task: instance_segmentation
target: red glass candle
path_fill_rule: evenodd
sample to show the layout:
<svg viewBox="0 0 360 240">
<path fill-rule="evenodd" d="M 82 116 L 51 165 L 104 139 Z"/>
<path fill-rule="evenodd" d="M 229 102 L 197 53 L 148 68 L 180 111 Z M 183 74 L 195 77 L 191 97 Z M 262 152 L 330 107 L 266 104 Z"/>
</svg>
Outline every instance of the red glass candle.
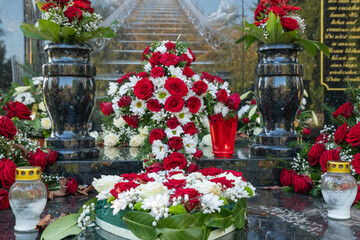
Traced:
<svg viewBox="0 0 360 240">
<path fill-rule="evenodd" d="M 215 118 L 209 117 L 210 131 L 212 140 L 214 157 L 218 157 L 231 158 L 234 153 L 234 149 L 236 133 L 238 120 L 237 116 L 233 118 L 225 118 L 221 117 L 219 118 Z"/>
</svg>

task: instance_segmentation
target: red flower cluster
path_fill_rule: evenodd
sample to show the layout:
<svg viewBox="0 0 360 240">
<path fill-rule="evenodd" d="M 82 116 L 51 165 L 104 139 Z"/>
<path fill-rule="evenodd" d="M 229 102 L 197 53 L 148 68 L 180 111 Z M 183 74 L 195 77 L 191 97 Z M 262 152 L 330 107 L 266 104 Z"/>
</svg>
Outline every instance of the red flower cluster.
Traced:
<svg viewBox="0 0 360 240">
<path fill-rule="evenodd" d="M 56 162 L 57 154 L 58 154 L 56 151 L 52 150 L 47 150 L 47 153 L 46 153 L 39 148 L 34 152 L 32 150 L 29 154 L 28 152 L 27 158 L 31 166 L 38 166 L 42 168 L 42 170 L 44 170 L 46 165 L 49 164 L 53 164 Z"/>
<path fill-rule="evenodd" d="M 180 197 L 182 198 L 182 204 L 188 212 L 190 212 L 200 204 L 199 199 L 201 196 L 201 194 L 196 190 L 192 188 L 177 188 L 175 192 L 171 197 L 172 199 Z M 186 202 L 184 202 L 184 198 L 186 194 L 189 198 L 190 199 Z"/>
<path fill-rule="evenodd" d="M 66 191 L 71 194 L 76 194 L 77 192 L 78 187 L 78 183 L 75 178 L 68 177 L 66 181 Z"/>
<path fill-rule="evenodd" d="M 83 16 L 83 12 L 93 13 L 95 11 L 94 10 L 91 6 L 91 2 L 88 0 L 75 0 L 71 2 L 69 1 L 71 0 L 47 0 L 48 3 L 46 3 L 41 6 L 41 10 L 47 12 L 52 10 L 56 8 L 64 8 L 66 5 L 66 11 L 65 9 L 64 14 L 69 20 L 69 22 L 76 20 L 80 22 Z"/>
<path fill-rule="evenodd" d="M 314 184 L 312 180 L 309 176 L 303 174 L 299 174 L 299 175 L 293 170 L 289 170 L 285 168 L 284 168 L 281 174 L 280 179 L 282 186 L 291 186 L 291 184 L 294 188 L 295 192 L 305 194 L 309 192 L 313 186 Z"/>
</svg>

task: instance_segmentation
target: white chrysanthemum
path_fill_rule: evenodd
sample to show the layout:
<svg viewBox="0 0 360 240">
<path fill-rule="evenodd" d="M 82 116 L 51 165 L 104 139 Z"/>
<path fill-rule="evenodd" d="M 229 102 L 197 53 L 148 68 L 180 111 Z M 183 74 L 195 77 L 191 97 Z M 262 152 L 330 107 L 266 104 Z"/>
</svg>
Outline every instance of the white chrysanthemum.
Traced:
<svg viewBox="0 0 360 240">
<path fill-rule="evenodd" d="M 119 90 L 119 94 L 120 96 L 124 96 L 126 94 L 128 94 L 126 93 L 134 87 L 132 85 L 131 87 L 128 81 L 127 83 L 125 83 L 121 86 Z"/>
<path fill-rule="evenodd" d="M 160 90 L 164 89 L 164 86 L 166 82 L 167 78 L 165 75 L 164 77 L 160 77 L 156 78 L 150 77 L 150 80 L 153 82 L 155 89 L 159 89 Z"/>
<path fill-rule="evenodd" d="M 140 78 L 134 75 L 134 76 L 129 77 L 128 87 L 129 86 L 131 88 L 133 88 L 136 84 L 137 82 L 141 80 Z"/>
<path fill-rule="evenodd" d="M 144 69 L 146 72 L 150 72 L 152 70 L 152 66 L 150 62 L 149 62 L 144 65 Z"/>
<path fill-rule="evenodd" d="M 154 196 L 144 199 L 144 201 L 142 203 L 142 208 L 145 210 L 150 210 L 150 214 L 155 217 L 155 219 L 156 221 L 160 219 L 162 216 L 167 217 L 168 215 L 168 208 L 170 205 L 169 199 L 169 195 L 166 193 L 164 194 L 158 194 Z"/>
<path fill-rule="evenodd" d="M 39 109 L 44 112 L 46 112 L 46 110 L 44 102 L 41 102 L 39 105 Z"/>
<path fill-rule="evenodd" d="M 160 122 L 164 120 L 166 115 L 167 115 L 167 114 L 164 109 L 160 109 L 162 110 L 158 112 L 153 112 L 153 114 L 151 118 L 152 120 L 156 122 Z"/>
<path fill-rule="evenodd" d="M 114 185 L 122 180 L 122 177 L 117 176 L 113 175 L 101 175 L 101 178 L 97 179 L 98 178 L 94 178 L 92 184 L 96 190 L 99 194 L 98 197 L 97 195 L 98 200 L 109 199 L 107 198 L 111 197 L 110 191 L 114 188 Z"/>
<path fill-rule="evenodd" d="M 109 134 L 104 137 L 104 145 L 107 146 L 111 146 L 109 147 L 117 145 L 119 142 L 119 137 L 113 133 L 111 131 Z"/>
<path fill-rule="evenodd" d="M 112 96 L 113 95 L 117 92 L 118 88 L 118 86 L 117 82 L 110 82 L 109 85 L 108 95 Z"/>
<path fill-rule="evenodd" d="M 158 52 L 158 51 L 162 53 L 160 54 L 163 54 L 167 52 L 167 49 L 165 45 L 160 45 L 160 46 L 156 48 L 154 52 Z"/>
<path fill-rule="evenodd" d="M 51 121 L 49 117 L 45 117 L 47 118 L 42 118 L 41 121 L 41 125 L 43 129 L 51 129 L 52 126 Z"/>
<path fill-rule="evenodd" d="M 134 200 L 133 198 L 134 198 L 135 193 L 134 189 L 132 189 L 129 191 L 123 192 L 119 194 L 118 195 L 118 199 L 117 199 L 113 201 L 112 200 L 112 204 L 111 208 L 113 208 L 113 215 L 116 215 L 120 210 L 124 210 L 128 205 L 128 204 Z"/>
<path fill-rule="evenodd" d="M 35 120 L 37 116 L 37 114 L 33 113 L 30 115 L 31 120 Z"/>
<path fill-rule="evenodd" d="M 118 128 L 121 128 L 125 126 L 126 124 L 125 120 L 120 116 L 119 117 L 115 117 L 113 121 L 114 126 Z"/>
<path fill-rule="evenodd" d="M 218 88 L 212 83 L 207 81 L 204 81 L 207 83 L 208 87 L 208 93 L 210 93 L 215 100 L 216 98 L 216 93 L 218 92 Z"/>
<path fill-rule="evenodd" d="M 222 110 L 225 106 L 226 107 L 224 103 L 220 102 L 217 102 L 215 106 L 214 107 L 214 113 L 217 114 L 222 113 Z"/>
<path fill-rule="evenodd" d="M 247 113 L 250 108 L 250 105 L 245 105 L 243 106 L 242 106 L 238 112 L 238 117 L 241 119 L 244 114 Z"/>
<path fill-rule="evenodd" d="M 169 92 L 165 89 L 159 89 L 155 91 L 154 94 L 155 97 L 161 104 L 165 104 L 166 99 L 170 96 Z"/>
<path fill-rule="evenodd" d="M 194 154 L 196 151 L 197 144 L 198 140 L 196 135 L 191 136 L 188 134 L 187 133 L 183 139 L 183 145 L 185 149 L 185 152 L 189 154 Z"/>
<path fill-rule="evenodd" d="M 120 149 L 116 147 L 104 147 L 104 154 L 109 160 L 113 160 L 119 156 L 120 154 Z"/>
<path fill-rule="evenodd" d="M 184 74 L 183 76 L 183 72 L 182 68 L 178 67 L 171 66 L 168 68 L 172 77 L 175 77 L 180 79 L 184 81 L 188 80 L 187 79 L 187 78 Z"/>
<path fill-rule="evenodd" d="M 165 129 L 165 132 L 168 138 L 174 137 L 175 136 L 180 137 L 183 132 L 184 132 L 182 127 L 181 126 L 177 126 L 175 129 L 171 129 L 169 128 Z"/>
<path fill-rule="evenodd" d="M 134 115 L 143 116 L 145 114 L 146 106 L 146 102 L 143 100 L 137 98 L 131 102 L 130 106 L 130 110 Z"/>
<path fill-rule="evenodd" d="M 138 130 L 140 135 L 146 137 L 149 133 L 149 127 L 147 126 L 143 127 L 139 127 Z"/>
<path fill-rule="evenodd" d="M 192 61 L 193 59 L 192 53 L 191 55 L 189 51 L 189 50 L 187 50 L 183 53 L 186 54 Z"/>
<path fill-rule="evenodd" d="M 191 120 L 191 119 L 193 115 L 189 110 L 187 107 L 184 107 L 179 113 L 175 113 L 175 115 L 180 123 L 180 124 L 184 125 L 192 121 Z"/>
<path fill-rule="evenodd" d="M 139 135 L 132 136 L 130 139 L 129 145 L 131 146 L 129 147 L 139 147 L 143 145 L 144 141 L 144 136 L 143 136 L 139 134 Z"/>
<path fill-rule="evenodd" d="M 220 196 L 214 195 L 211 192 L 210 194 L 206 194 L 204 195 L 200 198 L 200 202 L 202 207 L 202 212 L 205 213 L 209 213 L 220 212 L 221 210 L 221 206 L 223 206 L 225 202 L 218 197 Z"/>
<path fill-rule="evenodd" d="M 29 105 L 33 103 L 35 103 L 35 99 L 32 96 L 30 92 L 23 92 L 19 94 L 13 99 L 16 101 L 21 102 L 25 105 Z"/>
<path fill-rule="evenodd" d="M 42 85 L 43 81 L 44 78 L 41 76 L 37 77 L 34 77 L 32 78 L 34 86 L 35 85 Z"/>
<path fill-rule="evenodd" d="M 164 159 L 166 155 L 168 150 L 168 146 L 167 144 L 163 144 L 160 140 L 155 140 L 152 145 L 152 153 L 154 154 L 155 158 L 159 160 L 163 160 Z"/>
<path fill-rule="evenodd" d="M 208 134 L 204 136 L 200 144 L 200 145 L 205 146 L 212 146 L 212 143 L 211 134 Z"/>
<path fill-rule="evenodd" d="M 94 138 L 95 138 L 95 142 L 98 138 L 99 137 L 99 133 L 97 131 L 93 131 L 89 133 L 90 136 Z"/>
<path fill-rule="evenodd" d="M 137 187 L 137 189 L 140 195 L 143 199 L 145 199 L 156 196 L 157 194 L 161 194 L 162 195 L 166 193 L 167 193 L 168 189 L 162 183 L 154 181 L 155 182 L 149 182 L 146 184 L 142 184 Z"/>
<path fill-rule="evenodd" d="M 229 89 L 229 83 L 225 81 L 222 85 L 219 86 L 220 90 L 221 89 L 227 90 L 226 91 L 228 94 L 229 96 L 231 93 Z"/>
</svg>

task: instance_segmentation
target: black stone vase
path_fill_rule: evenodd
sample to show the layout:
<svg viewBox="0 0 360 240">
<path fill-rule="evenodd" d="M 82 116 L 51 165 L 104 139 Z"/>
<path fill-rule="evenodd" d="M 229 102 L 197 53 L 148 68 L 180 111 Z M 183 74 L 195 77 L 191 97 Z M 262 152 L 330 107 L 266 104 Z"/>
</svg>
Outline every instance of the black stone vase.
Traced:
<svg viewBox="0 0 360 240">
<path fill-rule="evenodd" d="M 298 45 L 291 43 L 276 43 L 274 44 L 266 44 L 259 46 L 258 51 L 260 57 L 260 61 L 256 68 L 255 98 L 264 123 L 263 131 L 256 137 L 256 143 L 251 146 L 251 156 L 258 156 L 291 157 L 295 155 L 297 149 L 288 146 L 289 142 L 300 141 L 301 137 L 294 131 L 294 122 L 300 107 L 303 96 L 303 82 L 302 78 L 303 72 L 303 65 L 299 63 L 297 58 L 298 54 L 301 50 Z"/>
<path fill-rule="evenodd" d="M 45 49 L 48 56 L 48 63 L 43 65 L 43 69 L 44 81 L 43 86 L 44 102 L 52 123 L 52 132 L 50 137 L 45 140 L 45 146 L 50 147 L 58 151 L 58 160 L 78 160 L 95 158 L 99 156 L 99 150 L 95 144 L 95 139 L 88 134 L 88 122 L 95 105 L 96 93 L 96 86 L 94 77 L 96 74 L 96 68 L 90 62 L 90 54 L 92 50 L 87 44 L 82 43 L 54 42 L 47 45 Z"/>
</svg>

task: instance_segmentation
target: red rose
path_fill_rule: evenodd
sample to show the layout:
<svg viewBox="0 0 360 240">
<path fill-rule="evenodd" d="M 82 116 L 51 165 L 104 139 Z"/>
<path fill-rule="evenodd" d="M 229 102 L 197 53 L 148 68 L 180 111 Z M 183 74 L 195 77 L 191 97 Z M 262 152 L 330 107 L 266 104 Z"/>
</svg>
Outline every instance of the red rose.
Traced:
<svg viewBox="0 0 360 240">
<path fill-rule="evenodd" d="M 353 147 L 355 147 L 360 146 L 360 123 L 356 124 L 358 125 L 353 126 L 350 130 L 347 135 L 346 142 Z"/>
<path fill-rule="evenodd" d="M 188 93 L 188 89 L 186 84 L 181 80 L 177 78 L 173 78 L 171 77 L 166 80 L 164 87 L 164 88 L 168 90 L 171 95 L 180 97 L 184 97 Z"/>
<path fill-rule="evenodd" d="M 167 178 L 170 178 L 175 175 L 179 174 L 183 174 L 183 171 L 172 171 L 167 173 Z"/>
<path fill-rule="evenodd" d="M 360 153 L 358 153 L 352 157 L 354 158 L 353 159 L 351 163 L 356 172 L 356 173 L 360 175 Z"/>
<path fill-rule="evenodd" d="M 192 96 L 194 97 L 190 97 L 187 101 L 187 107 L 188 107 L 190 112 L 195 114 L 196 113 L 198 112 L 201 106 L 201 101 L 198 97 Z"/>
<path fill-rule="evenodd" d="M 163 185 L 167 187 L 169 189 L 176 189 L 185 187 L 186 183 L 186 180 L 184 179 L 176 180 L 178 179 L 168 179 L 168 181 L 163 183 Z"/>
<path fill-rule="evenodd" d="M 74 20 L 77 19 L 78 23 L 82 18 L 83 13 L 80 8 L 72 6 L 70 7 L 68 7 L 65 12 L 64 10 L 64 15 L 68 18 L 70 23 Z"/>
<path fill-rule="evenodd" d="M 163 170 L 164 168 L 162 164 L 158 162 L 152 164 L 148 167 L 146 167 L 146 172 L 149 173 L 156 173 Z"/>
<path fill-rule="evenodd" d="M 235 94 L 230 95 L 227 100 L 226 105 L 227 105 L 229 109 L 236 110 L 237 110 L 241 101 L 240 97 L 237 93 L 233 93 Z"/>
<path fill-rule="evenodd" d="M 315 141 L 315 143 L 326 143 L 328 142 L 328 138 L 329 136 L 327 134 L 323 133 L 317 137 Z"/>
<path fill-rule="evenodd" d="M 55 164 L 57 157 L 58 153 L 57 151 L 48 149 L 47 151 L 48 151 L 47 155 L 46 156 L 46 160 L 48 164 Z"/>
<path fill-rule="evenodd" d="M 7 189 L 10 189 L 11 185 L 15 182 L 15 171 L 17 167 L 15 163 L 9 159 L 3 158 L 0 162 L 0 182 L 3 187 Z"/>
<path fill-rule="evenodd" d="M 137 175 L 136 178 L 137 181 L 143 184 L 143 183 L 154 182 L 155 180 L 154 178 L 150 178 L 147 174 L 148 173 L 144 173 Z"/>
<path fill-rule="evenodd" d="M 196 151 L 193 155 L 194 158 L 199 159 L 202 157 L 203 153 L 204 152 L 199 149 L 196 149 Z"/>
<path fill-rule="evenodd" d="M 354 201 L 354 204 L 359 204 L 360 202 L 360 186 L 358 183 L 357 193 L 356 197 Z"/>
<path fill-rule="evenodd" d="M 154 91 L 154 86 L 153 82 L 146 78 L 137 82 L 135 86 L 134 87 L 134 93 L 135 95 L 138 99 L 147 100 L 150 98 Z"/>
<path fill-rule="evenodd" d="M 286 15 L 286 13 L 284 9 L 280 7 L 275 6 L 273 7 L 268 8 L 267 12 L 265 13 L 268 14 L 270 13 L 268 12 L 272 12 L 276 15 L 282 17 Z"/>
<path fill-rule="evenodd" d="M 351 103 L 347 102 L 342 105 L 333 113 L 333 117 L 336 118 L 340 115 L 347 119 L 351 116 L 355 115 L 354 114 L 353 109 L 354 111 L 354 107 Z"/>
<path fill-rule="evenodd" d="M 223 117 L 221 113 L 217 114 L 211 116 L 208 116 L 209 120 L 209 121 L 213 122 L 223 119 Z"/>
<path fill-rule="evenodd" d="M 337 144 L 339 144 L 343 142 L 344 141 L 345 141 L 347 133 L 349 132 L 348 127 L 346 122 L 343 122 L 345 123 L 340 126 L 339 126 L 334 135 L 334 142 Z"/>
<path fill-rule="evenodd" d="M 66 181 L 66 191 L 71 194 L 76 194 L 77 192 L 78 187 L 78 183 L 75 178 L 68 177 Z"/>
<path fill-rule="evenodd" d="M 162 107 L 157 99 L 150 99 L 147 103 L 147 107 L 150 111 L 154 112 L 158 112 L 161 111 Z"/>
<path fill-rule="evenodd" d="M 287 5 L 282 5 L 283 9 L 288 12 L 289 11 L 293 11 L 291 12 L 297 11 L 302 9 L 299 7 Z"/>
<path fill-rule="evenodd" d="M 14 124 L 10 118 L 4 117 L 0 115 L 0 135 L 5 137 L 6 138 L 13 138 L 15 135 L 17 131 L 17 130 Z"/>
<path fill-rule="evenodd" d="M 190 66 L 192 61 L 191 58 L 189 58 L 187 54 L 182 53 L 181 58 L 180 56 L 180 61 L 185 62 L 186 62 L 186 66 Z"/>
<path fill-rule="evenodd" d="M 44 11 L 48 11 L 48 10 L 56 7 L 58 6 L 54 3 L 45 3 L 45 4 L 41 6 L 41 10 Z"/>
<path fill-rule="evenodd" d="M 315 143 L 311 148 L 308 154 L 308 163 L 309 161 L 310 166 L 314 166 L 318 164 L 321 156 L 325 151 L 325 147 L 323 143 Z"/>
<path fill-rule="evenodd" d="M 280 20 L 280 22 L 283 27 L 285 31 L 292 31 L 298 29 L 299 29 L 299 27 L 298 22 L 294 19 L 290 17 L 282 17 Z"/>
<path fill-rule="evenodd" d="M 303 135 L 310 135 L 311 133 L 311 129 L 305 128 L 303 130 Z"/>
<path fill-rule="evenodd" d="M 251 105 L 256 105 L 256 100 L 254 99 L 251 100 Z"/>
<path fill-rule="evenodd" d="M 143 51 L 142 56 L 142 57 L 141 61 L 145 60 L 149 60 L 149 56 L 151 55 L 152 51 L 150 50 L 150 46 L 149 46 Z"/>
<path fill-rule="evenodd" d="M 130 126 L 134 128 L 138 128 L 139 120 L 137 116 L 135 115 L 130 116 L 124 115 L 122 117 L 126 123 Z"/>
<path fill-rule="evenodd" d="M 191 162 L 187 169 L 187 172 L 190 173 L 197 172 L 199 168 L 198 165 L 197 165 L 193 162 Z"/>
<path fill-rule="evenodd" d="M 215 83 L 219 83 L 223 84 L 224 82 L 224 81 L 221 77 L 217 76 L 215 76 L 214 75 L 213 80 Z"/>
<path fill-rule="evenodd" d="M 91 13 L 93 13 L 94 9 L 92 8 L 91 7 L 91 2 L 89 1 L 79 0 L 75 0 L 74 2 L 73 0 L 73 5 L 71 6 L 76 7 L 77 7 L 81 9 L 81 10 L 85 10 Z"/>
<path fill-rule="evenodd" d="M 214 77 L 210 74 L 206 72 L 202 72 L 201 79 L 201 80 L 205 80 L 204 79 L 209 81 L 212 82 L 214 81 Z"/>
<path fill-rule="evenodd" d="M 0 210 L 4 210 L 10 207 L 9 199 L 8 194 L 8 193 L 5 189 L 1 188 L 3 189 L 0 189 Z"/>
<path fill-rule="evenodd" d="M 140 185 L 132 181 L 128 182 L 120 182 L 116 184 L 115 183 L 114 190 L 113 188 L 110 192 L 115 198 L 116 199 L 118 198 L 118 194 L 123 192 L 128 191 L 135 188 Z"/>
<path fill-rule="evenodd" d="M 122 96 L 118 102 L 118 106 L 120 107 L 124 107 L 130 105 L 132 101 L 132 100 L 131 96 L 125 95 L 126 96 Z"/>
<path fill-rule="evenodd" d="M 166 43 L 165 44 L 166 49 L 167 47 L 167 51 L 175 51 L 176 46 L 175 43 L 174 43 L 170 41 Z"/>
<path fill-rule="evenodd" d="M 180 150 L 182 148 L 183 144 L 182 138 L 180 137 L 174 136 L 176 137 L 171 137 L 168 141 L 168 146 L 171 148 L 175 150 Z"/>
<path fill-rule="evenodd" d="M 280 181 L 283 187 L 284 186 L 291 186 L 292 182 L 292 178 L 297 175 L 296 171 L 292 170 L 289 170 L 285 168 L 283 168 L 283 169 L 280 176 Z"/>
<path fill-rule="evenodd" d="M 222 90 L 219 90 L 216 94 L 217 99 L 219 102 L 226 103 L 226 102 L 228 98 L 228 94 L 225 89 L 220 89 Z"/>
<path fill-rule="evenodd" d="M 195 62 L 196 61 L 196 57 L 195 56 L 190 48 L 188 48 L 188 50 L 190 54 L 192 57 L 192 62 Z"/>
<path fill-rule="evenodd" d="M 123 180 L 131 181 L 136 180 L 137 176 L 138 176 L 137 173 L 124 173 L 126 174 L 122 174 L 119 176 L 123 178 Z"/>
<path fill-rule="evenodd" d="M 205 169 L 200 169 L 199 172 L 203 174 L 205 176 L 215 176 L 220 174 L 224 172 L 223 171 L 222 169 L 218 169 L 214 167 L 210 167 Z"/>
<path fill-rule="evenodd" d="M 132 72 L 128 73 L 124 75 L 119 79 L 117 81 L 118 84 L 122 84 L 124 81 L 128 81 L 130 77 L 134 75 L 135 74 L 136 74 L 135 72 Z"/>
<path fill-rule="evenodd" d="M 183 98 L 176 96 L 169 96 L 165 102 L 165 103 L 164 107 L 166 111 L 173 112 L 179 112 L 183 109 L 184 105 L 184 101 Z"/>
<path fill-rule="evenodd" d="M 174 65 L 174 66 L 180 61 L 180 57 L 177 56 L 177 55 L 169 53 L 164 53 L 161 57 L 159 61 L 161 63 L 164 65 L 170 67 L 168 66 Z"/>
<path fill-rule="evenodd" d="M 165 72 L 163 68 L 164 67 L 156 67 L 152 69 L 150 73 L 150 76 L 154 78 L 162 77 L 165 76 Z"/>
<path fill-rule="evenodd" d="M 47 157 L 46 153 L 45 153 L 39 148 L 37 148 L 35 152 L 31 151 L 32 152 L 28 153 L 27 158 L 31 166 L 38 166 L 42 168 L 42 170 L 44 170 L 46 165 L 47 165 Z"/>
<path fill-rule="evenodd" d="M 31 115 L 31 111 L 30 110 L 27 106 L 22 103 L 17 101 L 15 102 L 9 101 L 11 102 L 6 104 L 8 105 L 3 107 L 4 111 L 7 111 L 6 117 L 10 118 L 10 119 L 16 116 L 21 119 L 31 120 L 30 115 Z"/>
<path fill-rule="evenodd" d="M 217 184 L 220 183 L 223 189 L 226 189 L 234 187 L 234 183 L 233 185 L 234 180 L 226 180 L 228 179 L 224 176 L 225 177 L 221 177 L 215 178 L 210 180 L 210 182 L 213 182 Z"/>
<path fill-rule="evenodd" d="M 208 88 L 208 85 L 203 81 L 198 81 L 194 83 L 193 86 L 192 90 L 198 95 L 201 95 L 207 92 Z"/>
<path fill-rule="evenodd" d="M 294 175 L 292 179 L 292 184 L 294 187 L 295 192 L 305 194 L 309 192 L 313 186 L 313 182 L 311 178 L 306 175 L 302 174 L 298 175 Z"/>
<path fill-rule="evenodd" d="M 184 66 L 183 73 L 182 71 L 183 75 L 184 75 L 189 78 L 190 78 L 195 75 L 195 73 L 190 67 L 186 66 L 185 68 Z"/>
<path fill-rule="evenodd" d="M 149 136 L 149 140 L 150 144 L 154 144 L 152 143 L 156 140 L 163 140 L 166 136 L 166 134 L 162 128 L 155 128 L 157 129 L 153 129 L 150 133 Z"/>
<path fill-rule="evenodd" d="M 176 127 L 180 125 L 180 123 L 176 117 L 171 117 L 173 118 L 170 118 L 166 121 L 166 125 L 171 129 L 175 129 Z"/>
<path fill-rule="evenodd" d="M 153 53 L 150 59 L 149 58 L 149 63 L 153 66 L 151 67 L 155 67 L 160 64 L 160 61 L 159 61 L 162 56 L 161 52 L 158 51 L 158 52 Z"/>
<path fill-rule="evenodd" d="M 321 156 L 319 162 L 323 172 L 324 174 L 327 170 L 327 162 L 330 161 L 338 161 L 340 160 L 340 156 L 339 154 L 341 150 L 341 149 L 339 146 L 338 148 L 330 150 L 326 150 Z"/>
<path fill-rule="evenodd" d="M 254 20 L 257 21 L 261 19 L 261 13 L 263 13 L 266 8 L 263 4 L 258 4 L 258 5 L 255 11 Z"/>
<path fill-rule="evenodd" d="M 199 200 L 201 196 L 201 195 L 197 190 L 190 188 L 178 188 L 172 196 L 171 195 L 172 199 L 176 198 L 181 197 L 181 203 L 186 209 L 186 210 L 190 212 L 200 204 Z M 189 200 L 185 202 L 184 197 L 185 199 L 185 195 L 187 195 Z"/>
<path fill-rule="evenodd" d="M 149 78 L 148 77 L 150 76 L 146 73 L 148 72 L 141 72 L 136 75 L 139 79 Z"/>
<path fill-rule="evenodd" d="M 195 134 L 198 134 L 199 132 L 198 128 L 197 130 L 194 123 L 192 122 L 190 122 L 186 124 L 182 127 L 184 131 L 184 134 L 190 134 L 191 136 Z"/>
<path fill-rule="evenodd" d="M 242 120 L 242 122 L 246 125 L 248 125 L 250 121 L 251 120 L 247 117 L 244 117 Z"/>
<path fill-rule="evenodd" d="M 102 102 L 100 106 L 101 110 L 106 117 L 111 114 L 114 113 L 113 106 L 112 108 L 112 103 L 110 102 L 104 102 L 106 103 Z"/>
<path fill-rule="evenodd" d="M 64 4 L 68 3 L 70 0 L 52 0 L 55 2 L 63 5 Z M 46 0 L 48 2 L 51 0 Z"/>
<path fill-rule="evenodd" d="M 165 158 L 163 162 L 164 166 L 164 169 L 167 170 L 176 169 L 174 168 L 179 167 L 179 169 L 183 169 L 186 167 L 187 163 L 184 155 L 178 152 L 172 152 L 169 156 Z"/>
</svg>

